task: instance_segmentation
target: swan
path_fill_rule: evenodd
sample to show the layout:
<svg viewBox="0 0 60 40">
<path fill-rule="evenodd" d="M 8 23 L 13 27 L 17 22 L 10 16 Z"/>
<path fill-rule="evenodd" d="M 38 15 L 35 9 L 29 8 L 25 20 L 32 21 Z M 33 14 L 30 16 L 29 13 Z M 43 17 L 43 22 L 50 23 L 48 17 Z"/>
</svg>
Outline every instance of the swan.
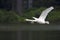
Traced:
<svg viewBox="0 0 60 40">
<path fill-rule="evenodd" d="M 40 24 L 49 24 L 49 21 L 45 21 L 46 18 L 49 12 L 53 10 L 55 8 L 52 6 L 48 8 L 43 11 L 42 12 L 40 16 L 38 17 L 40 18 L 32 17 L 34 20 L 29 19 L 25 19 L 25 21 L 30 21 L 32 23 L 36 22 Z"/>
</svg>

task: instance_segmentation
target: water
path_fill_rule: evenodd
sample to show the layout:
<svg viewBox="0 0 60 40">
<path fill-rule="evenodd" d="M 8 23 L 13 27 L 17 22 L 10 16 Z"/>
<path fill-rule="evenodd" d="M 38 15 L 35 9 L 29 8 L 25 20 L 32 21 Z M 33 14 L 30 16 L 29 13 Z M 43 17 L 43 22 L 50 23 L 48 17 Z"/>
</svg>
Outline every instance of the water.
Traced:
<svg viewBox="0 0 60 40">
<path fill-rule="evenodd" d="M 48 24 L 50 25 L 44 24 L 45 25 L 37 24 L 3 24 L 5 25 L 1 24 L 0 26 L 0 30 L 3 31 L 22 31 L 22 30 L 26 31 L 24 30 L 29 31 L 34 31 L 47 30 L 60 30 L 60 25 L 58 24 Z"/>
<path fill-rule="evenodd" d="M 45 23 L 45 25 L 35 24 L 3 24 L 5 25 L 1 24 L 0 27 L 0 40 L 6 40 L 4 39 L 9 40 L 60 40 L 60 25 L 56 25 L 58 24 L 54 25 L 56 24 L 51 25 L 53 24 L 46 25 Z"/>
</svg>

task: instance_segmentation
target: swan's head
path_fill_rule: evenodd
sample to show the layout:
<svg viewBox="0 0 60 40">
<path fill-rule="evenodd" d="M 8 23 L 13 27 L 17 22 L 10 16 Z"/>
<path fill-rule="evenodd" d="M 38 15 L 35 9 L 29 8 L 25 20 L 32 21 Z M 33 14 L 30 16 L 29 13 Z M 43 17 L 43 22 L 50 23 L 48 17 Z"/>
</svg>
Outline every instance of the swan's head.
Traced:
<svg viewBox="0 0 60 40">
<path fill-rule="evenodd" d="M 46 24 L 49 24 L 49 21 L 45 21 Z"/>
<path fill-rule="evenodd" d="M 54 7 L 52 6 L 49 8 L 54 9 Z"/>
</svg>

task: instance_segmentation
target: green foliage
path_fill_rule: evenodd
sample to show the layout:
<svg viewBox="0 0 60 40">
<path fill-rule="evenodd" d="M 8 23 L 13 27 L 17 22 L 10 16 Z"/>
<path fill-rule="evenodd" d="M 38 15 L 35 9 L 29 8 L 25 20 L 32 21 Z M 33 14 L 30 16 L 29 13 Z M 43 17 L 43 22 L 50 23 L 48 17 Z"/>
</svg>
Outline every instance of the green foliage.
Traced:
<svg viewBox="0 0 60 40">
<path fill-rule="evenodd" d="M 42 7 L 40 8 L 32 8 L 25 11 L 24 12 L 23 16 L 19 16 L 18 13 L 17 13 L 13 11 L 1 10 L 0 11 L 0 23 L 21 23 L 19 22 L 24 23 L 26 22 L 25 19 L 28 18 L 32 19 L 33 16 L 37 17 L 38 16 L 39 17 L 42 11 L 46 9 L 47 8 Z M 48 14 L 46 21 L 47 20 L 51 22 L 54 23 L 57 21 L 59 22 L 60 18 L 60 11 L 57 11 L 56 9 L 52 11 Z"/>
<path fill-rule="evenodd" d="M 23 16 L 27 18 L 30 18 L 37 15 L 41 15 L 39 14 L 46 8 L 42 7 L 41 8 L 37 8 L 33 9 L 35 8 L 28 9 L 26 12 L 25 11 Z"/>
<path fill-rule="evenodd" d="M 60 11 L 55 10 L 53 11 L 49 14 L 47 19 L 52 22 L 59 22 L 56 20 L 60 20 Z"/>
<path fill-rule="evenodd" d="M 40 16 L 41 12 L 47 8 L 42 7 L 41 8 L 33 9 L 29 9 L 29 11 L 27 11 L 24 13 L 24 17 L 29 18 L 31 18 L 31 20 L 33 16 L 38 17 L 36 16 Z M 58 11 L 55 9 L 49 13 L 46 20 L 48 20 L 53 23 L 55 23 L 57 20 L 60 20 L 60 11 Z M 60 21 L 58 21 L 58 22 L 59 22 Z"/>
<path fill-rule="evenodd" d="M 4 10 L 0 10 L 0 23 L 11 23 L 18 22 L 20 17 L 19 16 L 16 12 Z"/>
</svg>

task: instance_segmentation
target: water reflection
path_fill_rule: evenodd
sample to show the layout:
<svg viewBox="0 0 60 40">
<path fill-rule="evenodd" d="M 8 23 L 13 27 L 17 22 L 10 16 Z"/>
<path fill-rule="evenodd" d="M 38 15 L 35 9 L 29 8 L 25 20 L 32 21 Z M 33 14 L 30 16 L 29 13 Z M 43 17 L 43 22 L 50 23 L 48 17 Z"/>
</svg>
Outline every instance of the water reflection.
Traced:
<svg viewBox="0 0 60 40">
<path fill-rule="evenodd" d="M 49 25 L 45 24 L 44 25 L 38 24 L 6 24 L 8 25 L 4 24 L 6 25 L 0 25 L 0 31 L 18 31 L 25 30 L 30 31 L 28 30 L 33 31 L 46 30 L 60 30 L 60 25 L 58 25 L 52 24 L 54 25 L 50 24 Z"/>
<path fill-rule="evenodd" d="M 0 40 L 6 40 L 4 39 L 9 40 L 60 40 L 60 25 L 47 25 L 33 24 L 6 24 L 8 25 L 4 24 L 6 25 L 0 25 Z"/>
<path fill-rule="evenodd" d="M 60 40 L 60 31 L 0 31 L 0 40 Z"/>
</svg>

